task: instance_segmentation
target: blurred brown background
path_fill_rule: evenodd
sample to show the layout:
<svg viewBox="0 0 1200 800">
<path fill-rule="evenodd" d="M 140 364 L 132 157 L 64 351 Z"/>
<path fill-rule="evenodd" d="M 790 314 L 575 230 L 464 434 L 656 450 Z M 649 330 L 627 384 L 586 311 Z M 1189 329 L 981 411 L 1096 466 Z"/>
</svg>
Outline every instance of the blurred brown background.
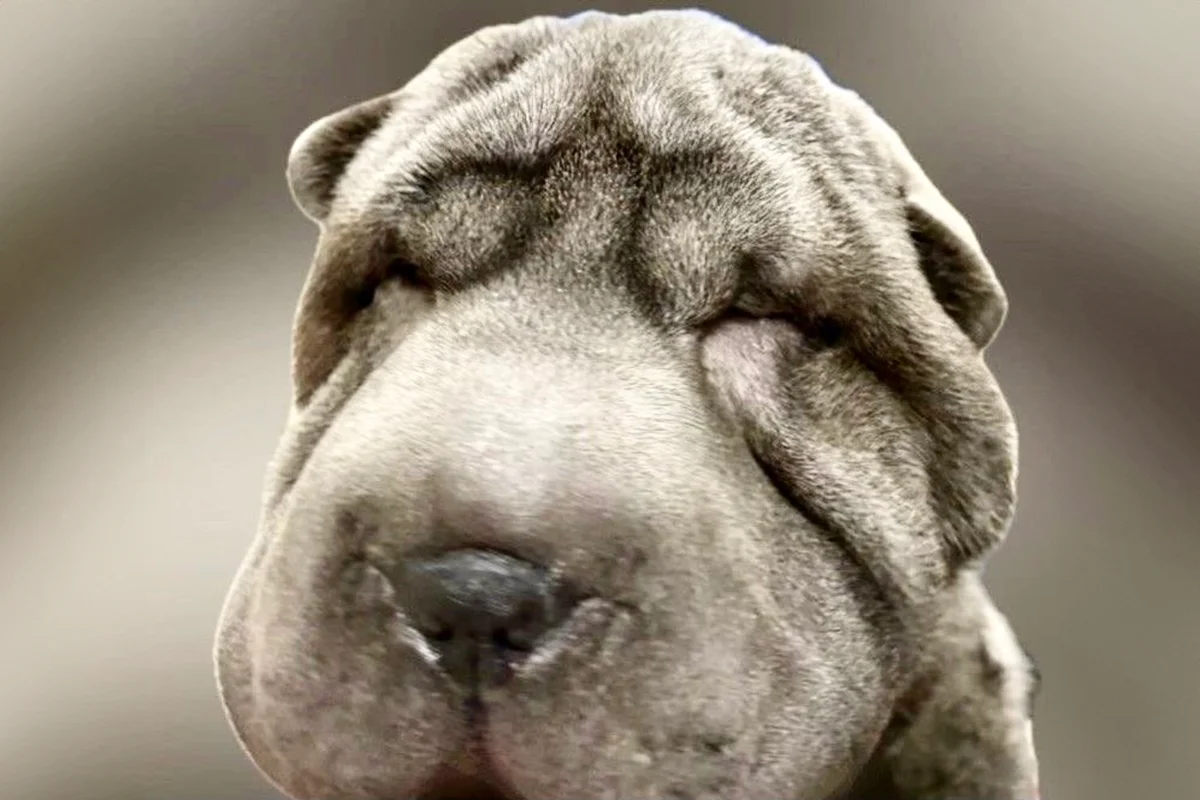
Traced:
<svg viewBox="0 0 1200 800">
<path fill-rule="evenodd" d="M 0 4 L 0 797 L 4 800 L 264 800 L 275 797 L 234 744 L 216 699 L 208 651 L 219 607 L 256 523 L 260 480 L 287 410 L 288 326 L 316 232 L 292 207 L 281 175 L 293 136 L 319 115 L 398 86 L 444 46 L 481 25 L 583 8 L 567 2 L 339 2 L 118 0 L 102 3 L 3 0 Z M 834 78 L 858 89 L 903 133 L 932 176 L 971 219 L 1010 293 L 1012 315 L 989 355 L 1022 424 L 1022 481 L 1019 520 L 989 571 L 990 585 L 1046 674 L 1037 727 L 1046 800 L 1200 798 L 1200 470 L 1199 338 L 1200 330 L 1200 4 L 1193 2 L 826 2 L 743 0 L 709 7 L 819 57 Z"/>
</svg>

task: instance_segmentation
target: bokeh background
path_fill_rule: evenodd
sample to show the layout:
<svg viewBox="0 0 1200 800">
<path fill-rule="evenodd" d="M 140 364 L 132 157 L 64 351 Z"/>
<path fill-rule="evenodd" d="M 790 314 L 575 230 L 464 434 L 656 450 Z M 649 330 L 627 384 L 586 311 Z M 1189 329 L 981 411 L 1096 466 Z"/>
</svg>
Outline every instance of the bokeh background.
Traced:
<svg viewBox="0 0 1200 800">
<path fill-rule="evenodd" d="M 256 523 L 261 478 L 288 406 L 288 327 L 316 233 L 292 206 L 281 173 L 291 139 L 315 117 L 399 86 L 443 47 L 481 25 L 584 8 L 564 1 L 282 3 L 278 0 L 115 0 L 99 3 L 4 0 L 0 4 L 0 797 L 4 800 L 266 800 L 276 797 L 233 743 L 215 695 L 208 652 L 219 607 Z M 1200 4 L 1193 2 L 824 2 L 733 0 L 708 7 L 820 58 L 834 78 L 863 92 L 901 132 L 934 179 L 971 219 L 1010 293 L 1012 314 L 989 357 L 1017 414 L 1022 434 L 1021 506 L 1010 539 L 988 568 L 990 587 L 1046 673 L 1036 726 L 1046 800 L 1200 798 L 1200 370 Z M 605 10 L 637 11 L 635 4 L 606 3 Z"/>
</svg>

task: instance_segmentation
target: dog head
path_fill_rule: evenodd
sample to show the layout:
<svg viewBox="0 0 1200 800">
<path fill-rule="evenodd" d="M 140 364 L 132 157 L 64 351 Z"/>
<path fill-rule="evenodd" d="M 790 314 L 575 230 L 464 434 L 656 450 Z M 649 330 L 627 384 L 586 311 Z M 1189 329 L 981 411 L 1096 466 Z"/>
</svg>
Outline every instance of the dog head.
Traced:
<svg viewBox="0 0 1200 800">
<path fill-rule="evenodd" d="M 1014 510 L 1015 444 L 1011 415 L 981 355 L 1005 316 L 1005 298 L 971 228 L 931 183 L 895 132 L 856 95 L 833 84 L 810 58 L 698 12 L 654 12 L 628 17 L 595 14 L 488 28 L 450 47 L 402 89 L 318 120 L 296 139 L 287 171 L 295 201 L 321 230 L 294 326 L 294 407 L 268 477 L 261 527 L 227 600 L 216 645 L 219 680 L 229 719 L 254 762 L 295 798 L 829 797 L 846 786 L 872 754 L 912 681 L 948 588 L 1001 541 Z"/>
</svg>

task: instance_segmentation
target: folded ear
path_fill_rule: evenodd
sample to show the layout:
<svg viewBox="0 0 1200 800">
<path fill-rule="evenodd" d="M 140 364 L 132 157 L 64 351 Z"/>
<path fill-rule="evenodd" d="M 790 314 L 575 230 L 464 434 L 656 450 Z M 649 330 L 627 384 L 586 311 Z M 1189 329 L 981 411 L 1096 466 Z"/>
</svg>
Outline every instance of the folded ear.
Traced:
<svg viewBox="0 0 1200 800">
<path fill-rule="evenodd" d="M 926 175 L 894 129 L 855 93 L 834 85 L 813 61 L 804 68 L 829 95 L 834 157 L 842 161 L 847 185 L 865 219 L 875 210 L 879 246 L 822 274 L 824 294 L 809 292 L 809 306 L 841 323 L 856 360 L 909 409 L 923 430 L 930 507 L 950 571 L 987 556 L 1002 540 L 1015 513 L 1018 441 L 1011 410 L 980 353 L 994 337 L 1006 314 L 1007 299 L 970 225 Z"/>
<path fill-rule="evenodd" d="M 949 315 L 979 349 L 983 349 L 992 341 L 1007 313 L 1007 298 L 973 230 L 965 218 L 942 194 L 917 162 L 897 132 L 876 113 L 857 93 L 841 88 L 845 100 L 855 118 L 866 127 L 882 150 L 902 193 L 911 235 L 920 260 L 920 266 L 936 297 Z"/>
<path fill-rule="evenodd" d="M 367 100 L 313 122 L 297 137 L 289 153 L 286 173 L 290 190 L 297 205 L 309 218 L 320 224 L 327 217 L 336 192 L 337 185 L 347 167 L 365 140 L 378 129 L 393 107 L 393 98 L 389 95 Z"/>
</svg>

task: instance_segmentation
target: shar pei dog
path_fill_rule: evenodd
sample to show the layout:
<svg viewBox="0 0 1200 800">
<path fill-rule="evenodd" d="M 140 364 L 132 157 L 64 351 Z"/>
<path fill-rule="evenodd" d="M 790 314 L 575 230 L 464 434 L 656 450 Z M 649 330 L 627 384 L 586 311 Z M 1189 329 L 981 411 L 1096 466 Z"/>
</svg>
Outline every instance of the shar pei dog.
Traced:
<svg viewBox="0 0 1200 800">
<path fill-rule="evenodd" d="M 592 13 L 488 27 L 448 48 L 402 88 L 314 121 L 293 143 L 286 173 L 296 204 L 319 226 L 319 240 L 294 321 L 291 412 L 267 478 L 261 524 L 224 605 L 215 650 L 219 688 L 232 730 L 253 762 L 285 794 L 303 800 L 685 798 L 689 800 L 1029 800 L 1038 794 L 1030 709 L 1037 671 L 980 582 L 983 562 L 1004 538 L 1015 509 L 1016 437 L 1013 417 L 982 355 L 1006 315 L 1007 300 L 969 224 L 935 187 L 897 134 L 857 95 L 834 84 L 811 58 L 700 11 L 658 11 L 626 16 Z"/>
</svg>

